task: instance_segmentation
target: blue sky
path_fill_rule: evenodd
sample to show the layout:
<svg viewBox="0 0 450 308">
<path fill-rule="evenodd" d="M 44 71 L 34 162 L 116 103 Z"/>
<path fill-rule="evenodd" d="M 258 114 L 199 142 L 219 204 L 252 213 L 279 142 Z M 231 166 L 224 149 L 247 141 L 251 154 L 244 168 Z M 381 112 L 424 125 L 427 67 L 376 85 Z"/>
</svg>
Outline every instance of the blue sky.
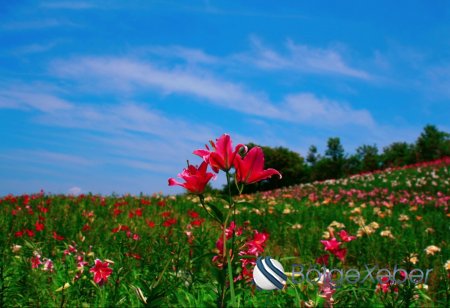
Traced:
<svg viewBox="0 0 450 308">
<path fill-rule="evenodd" d="M 304 156 L 311 143 L 323 151 L 329 137 L 340 137 L 346 151 L 351 152 L 361 144 L 375 144 L 381 148 L 395 141 L 413 142 L 428 122 L 449 133 L 450 103 L 450 3 L 446 1 L 97 1 L 43 1 L 1 1 L 0 15 L 0 195 L 38 192 L 41 188 L 50 193 L 84 192 L 103 193 L 176 193 L 182 190 L 167 186 L 167 178 L 177 176 L 188 160 L 197 164 L 201 161 L 191 152 L 224 133 L 229 133 L 235 142 L 289 147 Z"/>
</svg>

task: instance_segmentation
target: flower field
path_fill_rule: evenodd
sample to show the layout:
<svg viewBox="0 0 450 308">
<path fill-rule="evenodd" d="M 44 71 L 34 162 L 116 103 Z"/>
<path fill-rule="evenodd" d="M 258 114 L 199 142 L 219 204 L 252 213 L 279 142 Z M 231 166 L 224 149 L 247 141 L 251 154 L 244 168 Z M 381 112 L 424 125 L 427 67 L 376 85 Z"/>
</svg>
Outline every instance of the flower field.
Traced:
<svg viewBox="0 0 450 308">
<path fill-rule="evenodd" d="M 224 305 L 297 307 L 328 306 L 450 306 L 450 215 L 448 209 L 450 202 L 450 158 L 437 161 L 334 180 L 329 180 L 250 195 L 234 196 L 231 201 L 227 196 L 194 194 L 175 196 L 154 195 L 150 196 L 50 195 L 43 192 L 31 195 L 5 196 L 0 199 L 0 306 L 73 307 L 138 306 L 183 306 L 196 307 Z M 282 290 L 260 291 L 252 281 L 252 272 L 257 256 L 270 256 L 281 263 L 288 278 Z M 275 169 L 245 177 L 246 159 L 236 155 L 241 165 L 239 177 L 244 182 L 276 174 Z M 359 272 L 361 279 L 355 284 L 341 276 L 351 268 Z M 321 277 L 316 272 L 310 271 L 309 281 L 305 280 L 308 269 L 340 269 Z M 191 166 L 186 171 L 185 177 L 203 175 L 209 180 L 211 176 Z M 377 271 L 382 268 L 392 272 L 399 268 L 404 269 L 391 276 L 376 277 Z M 413 280 L 415 268 L 424 273 L 421 279 Z M 220 216 L 230 209 L 230 203 L 234 208 L 228 220 Z M 203 186 L 190 187 L 198 194 Z M 216 169 L 232 168 L 225 163 Z M 172 179 L 171 185 L 181 184 Z M 248 155 L 262 155 L 256 151 Z"/>
</svg>

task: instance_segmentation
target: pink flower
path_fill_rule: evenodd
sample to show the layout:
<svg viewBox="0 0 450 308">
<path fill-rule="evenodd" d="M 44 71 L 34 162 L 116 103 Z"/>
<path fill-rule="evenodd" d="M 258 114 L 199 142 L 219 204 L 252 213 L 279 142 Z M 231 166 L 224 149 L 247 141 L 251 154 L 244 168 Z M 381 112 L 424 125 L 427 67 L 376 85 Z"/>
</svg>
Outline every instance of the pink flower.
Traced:
<svg viewBox="0 0 450 308">
<path fill-rule="evenodd" d="M 208 164 L 204 161 L 198 168 L 192 165 L 189 165 L 188 168 L 183 170 L 184 171 L 177 176 L 185 180 L 185 183 L 181 183 L 172 178 L 168 179 L 169 186 L 179 185 L 183 187 L 192 193 L 197 194 L 202 194 L 207 184 L 214 176 L 214 173 L 206 172 Z"/>
<path fill-rule="evenodd" d="M 54 267 L 53 262 L 51 259 L 45 259 L 44 265 L 42 269 L 42 270 L 52 272 L 54 271 Z"/>
<path fill-rule="evenodd" d="M 264 170 L 264 156 L 263 152 L 261 148 L 256 146 L 250 150 L 244 158 L 241 158 L 238 154 L 236 157 L 234 162 L 236 170 L 236 177 L 237 181 L 242 183 L 249 184 L 261 181 L 270 177 L 273 175 L 277 175 L 281 178 L 281 174 L 276 170 L 271 168 Z"/>
<path fill-rule="evenodd" d="M 338 249 L 330 252 L 333 254 L 341 261 L 343 262 L 345 259 L 345 257 L 347 253 L 347 249 L 343 248 L 345 249 Z"/>
<path fill-rule="evenodd" d="M 240 236 L 242 233 L 242 227 L 239 227 L 236 231 L 236 225 L 234 221 L 233 220 L 230 224 L 230 225 L 227 229 L 226 227 L 225 234 L 227 239 L 231 239 L 233 235 L 233 231 L 235 234 L 235 236 Z"/>
<path fill-rule="evenodd" d="M 40 257 L 41 256 L 37 255 L 31 258 L 31 260 L 32 268 L 34 269 L 40 267 L 38 266 L 42 264 L 42 262 L 40 259 Z"/>
<path fill-rule="evenodd" d="M 323 248 L 327 251 L 331 251 L 330 252 L 334 251 L 338 249 L 341 243 L 336 240 L 337 239 L 333 237 L 331 240 L 321 240 L 321 242 L 325 247 Z"/>
<path fill-rule="evenodd" d="M 112 268 L 109 268 L 109 263 L 107 262 L 102 262 L 101 260 L 97 259 L 95 261 L 95 265 L 90 270 L 90 272 L 94 274 L 94 282 L 100 285 L 102 285 L 107 282 L 108 277 L 110 276 L 112 272 Z"/>
<path fill-rule="evenodd" d="M 265 242 L 268 238 L 270 234 L 264 233 L 259 233 L 255 229 L 255 234 L 253 240 L 249 241 L 247 244 L 248 250 L 248 254 L 255 255 L 257 255 L 256 256 L 264 251 Z"/>
<path fill-rule="evenodd" d="M 233 151 L 232 143 L 231 138 L 228 134 L 224 134 L 218 139 L 216 139 L 216 143 L 209 141 L 214 151 L 210 151 L 209 147 L 206 145 L 207 150 L 198 149 L 192 153 L 203 158 L 204 161 L 210 165 L 214 172 L 218 173 L 220 169 L 224 171 L 229 171 L 233 165 L 236 156 L 240 148 L 245 148 L 246 151 L 246 146 L 242 144 L 237 145 Z"/>
<path fill-rule="evenodd" d="M 338 233 L 341 238 L 344 242 L 349 242 L 356 239 L 356 236 L 349 236 L 347 232 L 344 230 L 342 230 Z"/>
<path fill-rule="evenodd" d="M 321 256 L 316 259 L 316 263 L 323 265 L 328 266 L 329 262 L 329 254 L 326 254 Z"/>
</svg>

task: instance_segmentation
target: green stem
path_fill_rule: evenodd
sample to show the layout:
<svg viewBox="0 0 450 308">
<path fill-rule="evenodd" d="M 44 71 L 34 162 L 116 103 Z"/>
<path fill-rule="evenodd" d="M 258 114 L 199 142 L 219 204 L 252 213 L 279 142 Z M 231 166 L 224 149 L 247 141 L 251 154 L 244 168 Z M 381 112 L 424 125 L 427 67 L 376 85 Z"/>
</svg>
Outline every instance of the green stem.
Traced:
<svg viewBox="0 0 450 308">
<path fill-rule="evenodd" d="M 226 229 L 233 207 L 233 205 L 231 193 L 230 176 L 228 170 L 226 173 L 227 182 L 229 197 L 229 207 L 227 215 L 224 223 L 223 230 L 224 253 L 226 257 L 228 273 L 229 278 L 231 301 L 231 306 L 235 306 L 236 300 L 235 295 L 233 275 L 233 269 L 231 261 L 231 257 L 228 250 L 226 245 L 227 241 L 226 234 Z M 232 245 L 232 253 L 234 253 L 233 247 Z M 223 302 L 224 296 L 222 299 L 222 305 L 224 304 Z M 233 234 L 233 240 L 234 238 L 234 231 Z M 225 290 L 225 288 L 222 289 Z"/>
<path fill-rule="evenodd" d="M 220 224 L 222 224 L 222 220 L 221 222 L 217 217 L 212 214 L 211 213 L 207 208 L 204 201 L 204 197 L 203 195 L 199 195 L 200 201 L 201 204 L 203 208 L 207 213 L 207 214 Z"/>
</svg>

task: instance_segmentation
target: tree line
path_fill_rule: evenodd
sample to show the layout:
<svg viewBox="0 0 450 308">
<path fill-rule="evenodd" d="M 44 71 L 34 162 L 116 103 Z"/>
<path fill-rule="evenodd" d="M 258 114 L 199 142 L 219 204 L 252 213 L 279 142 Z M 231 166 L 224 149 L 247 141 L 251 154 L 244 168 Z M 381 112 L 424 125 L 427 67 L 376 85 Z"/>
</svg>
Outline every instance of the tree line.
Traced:
<svg viewBox="0 0 450 308">
<path fill-rule="evenodd" d="M 339 137 L 330 137 L 327 142 L 325 153 L 319 153 L 316 145 L 311 145 L 305 157 L 284 147 L 271 147 L 258 145 L 264 150 L 265 160 L 265 166 L 278 170 L 283 176 L 281 180 L 276 177 L 254 184 L 246 186 L 244 193 L 269 190 L 292 185 L 329 179 L 336 179 L 355 174 L 395 167 L 399 167 L 420 162 L 438 159 L 450 155 L 450 134 L 439 130 L 435 125 L 426 125 L 415 143 L 395 142 L 383 148 L 381 153 L 376 144 L 364 144 L 356 148 L 356 152 L 352 154 L 346 153 Z M 257 145 L 251 143 L 247 145 L 249 149 Z"/>
</svg>

